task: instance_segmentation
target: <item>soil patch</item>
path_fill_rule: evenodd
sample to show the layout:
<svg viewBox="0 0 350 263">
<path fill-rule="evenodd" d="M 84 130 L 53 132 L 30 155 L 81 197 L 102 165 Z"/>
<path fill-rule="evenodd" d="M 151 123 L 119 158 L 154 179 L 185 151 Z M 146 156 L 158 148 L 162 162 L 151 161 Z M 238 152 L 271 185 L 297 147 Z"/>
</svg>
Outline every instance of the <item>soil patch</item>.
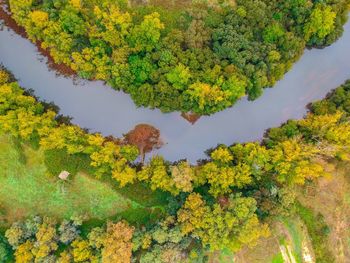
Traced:
<svg viewBox="0 0 350 263">
<path fill-rule="evenodd" d="M 272 236 L 268 238 L 263 238 L 259 240 L 257 245 L 253 248 L 245 247 L 241 250 L 235 254 L 234 261 L 236 263 L 249 263 L 268 262 L 277 254 L 279 253 L 279 243 L 278 239 L 274 236 Z"/>
</svg>

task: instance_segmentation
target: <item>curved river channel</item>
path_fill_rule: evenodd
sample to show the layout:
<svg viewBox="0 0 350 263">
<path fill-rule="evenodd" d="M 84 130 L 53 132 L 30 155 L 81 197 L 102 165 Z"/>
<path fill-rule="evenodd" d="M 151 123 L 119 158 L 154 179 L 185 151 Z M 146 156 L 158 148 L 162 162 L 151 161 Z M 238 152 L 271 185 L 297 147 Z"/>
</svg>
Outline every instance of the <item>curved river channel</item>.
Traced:
<svg viewBox="0 0 350 263">
<path fill-rule="evenodd" d="M 164 114 L 159 111 L 136 107 L 130 97 L 126 93 L 116 91 L 106 86 L 101 81 L 93 81 L 75 80 L 61 76 L 57 76 L 55 72 L 49 70 L 46 64 L 46 59 L 39 55 L 35 46 L 5 27 L 0 32 L 0 63 L 13 72 L 23 87 L 34 90 L 36 95 L 41 99 L 49 102 L 53 102 L 60 107 L 61 114 L 72 116 L 72 122 L 93 132 L 100 132 L 104 135 L 113 135 L 119 137 L 130 130 L 136 125 L 142 123 L 147 123 L 160 129 L 165 146 L 151 154 L 159 153 L 168 160 L 173 161 L 186 158 L 193 163 L 198 159 L 205 157 L 204 151 L 220 143 L 231 144 L 235 142 L 242 142 L 253 141 L 261 139 L 266 129 L 278 126 L 289 119 L 296 118 L 302 118 L 306 111 L 305 107 L 309 102 L 323 98 L 328 92 L 341 84 L 350 77 L 350 21 L 345 26 L 344 34 L 336 43 L 322 50 L 306 50 L 301 58 L 274 88 L 266 89 L 261 97 L 253 102 L 243 99 L 231 108 L 210 116 L 201 117 L 193 126 L 181 117 L 179 113 Z"/>
</svg>

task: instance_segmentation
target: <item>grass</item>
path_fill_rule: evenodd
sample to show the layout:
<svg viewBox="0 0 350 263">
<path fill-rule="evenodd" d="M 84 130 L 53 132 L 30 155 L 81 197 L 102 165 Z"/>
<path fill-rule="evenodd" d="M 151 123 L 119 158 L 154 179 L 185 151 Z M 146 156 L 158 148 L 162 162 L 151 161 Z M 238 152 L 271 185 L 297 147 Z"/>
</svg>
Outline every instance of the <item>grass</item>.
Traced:
<svg viewBox="0 0 350 263">
<path fill-rule="evenodd" d="M 233 257 L 234 259 L 234 254 L 229 250 L 227 249 L 225 249 L 221 251 L 219 258 L 219 262 L 222 263 L 234 263 Z"/>
<path fill-rule="evenodd" d="M 32 215 L 39 214 L 51 216 L 59 219 L 64 218 L 68 218 L 73 215 L 82 214 L 86 215 L 96 224 L 100 224 L 105 218 L 124 218 L 133 223 L 146 223 L 151 220 L 160 215 L 162 211 L 157 207 L 146 207 L 126 197 L 126 195 L 118 191 L 119 189 L 108 183 L 94 178 L 82 172 L 76 170 L 67 182 L 60 181 L 56 176 L 49 175 L 48 170 L 45 164 L 45 154 L 39 150 L 34 150 L 28 146 L 24 146 L 6 136 L 0 136 L 0 203 L 4 211 L 6 221 L 10 223 L 18 219 Z M 152 196 L 146 189 L 138 187 L 135 189 L 127 189 L 137 195 L 140 188 L 150 196 L 146 203 L 151 204 L 164 204 L 164 201 Z M 78 170 L 77 162 L 66 161 L 73 164 Z M 57 163 L 64 165 L 64 163 L 60 158 Z M 129 192 L 129 196 L 133 195 Z"/>
<path fill-rule="evenodd" d="M 236 253 L 236 263 L 256 263 L 261 262 L 280 263 L 284 262 L 278 245 L 289 246 L 290 250 L 295 258 L 296 262 L 303 262 L 303 254 L 308 252 L 316 263 L 348 262 L 350 247 L 350 231 L 349 225 L 350 211 L 349 207 L 350 201 L 350 167 L 348 162 L 334 163 L 335 168 L 333 176 L 328 178 L 320 178 L 314 183 L 298 188 L 297 203 L 295 211 L 290 217 L 280 217 L 276 218 L 276 222 L 271 222 L 270 226 L 274 237 L 259 243 L 256 247 L 242 250 Z M 216 260 L 221 255 L 216 255 Z"/>
<path fill-rule="evenodd" d="M 73 175 L 77 174 L 82 171 L 88 174 L 95 174 L 95 170 L 90 165 L 91 161 L 90 157 L 86 154 L 78 154 L 70 155 L 64 150 L 49 150 L 44 152 L 44 159 L 45 165 L 47 169 L 50 174 L 55 175 L 59 174 L 63 170 L 67 170 Z M 126 198 L 138 203 L 143 206 L 148 207 L 159 206 L 163 206 L 167 205 L 170 194 L 158 190 L 153 192 L 146 184 L 140 183 L 136 183 L 120 188 L 118 182 L 109 175 L 105 174 L 98 180 L 111 186 L 119 192 L 122 195 Z"/>
<path fill-rule="evenodd" d="M 284 259 L 283 258 L 282 253 L 279 253 L 273 257 L 271 261 L 271 263 L 284 263 Z"/>
<path fill-rule="evenodd" d="M 299 224 L 298 220 L 297 220 L 290 218 L 284 218 L 282 221 L 284 225 L 287 229 L 289 234 L 290 234 L 292 240 L 293 250 L 293 254 L 298 262 L 303 262 L 302 259 L 302 248 L 303 234 Z"/>
<path fill-rule="evenodd" d="M 87 154 L 78 154 L 70 155 L 66 153 L 66 150 L 62 149 L 57 150 L 50 150 L 44 151 L 44 162 L 47 169 L 50 174 L 55 175 L 59 174 L 62 170 L 66 170 L 70 172 L 70 173 L 74 175 L 82 171 L 90 174 L 94 174 L 94 169 L 90 165 L 91 160 Z"/>
<path fill-rule="evenodd" d="M 110 177 L 106 177 L 101 180 L 114 186 L 116 188 L 118 188 L 118 192 L 127 198 L 136 202 L 146 207 L 162 207 L 168 204 L 168 198 L 171 198 L 171 194 L 158 190 L 153 191 L 143 183 L 135 183 L 131 185 L 128 185 L 122 188 L 119 188 L 118 183 Z"/>
<path fill-rule="evenodd" d="M 331 170 L 331 176 L 318 179 L 317 182 L 307 185 L 300 190 L 297 198 L 303 208 L 299 209 L 304 215 L 303 221 L 309 221 L 307 228 L 312 240 L 316 256 L 317 262 L 346 262 L 350 257 L 350 248 L 348 245 L 348 240 L 350 236 L 350 208 L 348 195 L 350 192 L 350 169 L 349 162 L 339 161 L 334 160 L 329 163 L 333 166 Z M 333 256 L 328 258 L 328 254 Z"/>
<path fill-rule="evenodd" d="M 135 203 L 125 198 L 106 184 L 91 178 L 85 174 L 79 173 L 67 182 L 61 182 L 55 177 L 46 176 L 46 168 L 43 162 L 43 154 L 39 151 L 34 151 L 29 148 L 24 149 L 24 153 L 26 157 L 26 164 L 23 164 L 23 159 L 12 141 L 7 137 L 2 137 L 0 143 L 0 182 L 1 186 L 0 193 L 0 201 L 5 210 L 13 216 L 26 216 L 36 214 L 44 214 L 58 218 L 67 218 L 75 214 L 86 214 L 90 217 L 99 218 L 104 218 L 125 210 L 136 205 Z"/>
<path fill-rule="evenodd" d="M 324 217 L 320 214 L 316 214 L 310 209 L 301 205 L 300 203 L 297 203 L 298 213 L 301 218 L 305 223 L 312 242 L 317 262 L 324 263 L 335 262 L 334 257 L 328 245 L 327 239 L 329 234 L 329 228 L 325 222 Z"/>
</svg>

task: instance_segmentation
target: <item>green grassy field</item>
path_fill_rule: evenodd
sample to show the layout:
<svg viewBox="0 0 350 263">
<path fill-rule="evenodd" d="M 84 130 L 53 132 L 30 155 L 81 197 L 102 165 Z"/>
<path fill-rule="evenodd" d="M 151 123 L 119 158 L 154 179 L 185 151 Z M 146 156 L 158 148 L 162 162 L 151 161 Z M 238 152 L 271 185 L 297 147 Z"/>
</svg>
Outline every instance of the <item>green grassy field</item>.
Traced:
<svg viewBox="0 0 350 263">
<path fill-rule="evenodd" d="M 273 258 L 271 262 L 272 263 L 284 263 L 284 259 L 283 258 L 282 253 L 280 253 L 275 256 Z"/>
<path fill-rule="evenodd" d="M 283 218 L 282 221 L 285 227 L 289 234 L 291 240 L 290 241 L 292 247 L 292 251 L 293 255 L 295 258 L 296 262 L 300 263 L 303 262 L 302 259 L 302 244 L 303 240 L 305 237 L 303 236 L 302 223 L 298 218 L 294 218 L 288 217 L 287 218 Z"/>
<path fill-rule="evenodd" d="M 158 212 L 160 203 L 159 198 L 150 196 L 149 199 L 145 198 L 145 202 L 141 204 L 129 198 L 114 185 L 104 181 L 98 180 L 84 173 L 79 172 L 75 175 L 71 176 L 67 182 L 63 182 L 55 176 L 50 176 L 44 163 L 44 155 L 42 151 L 33 149 L 27 146 L 20 145 L 7 136 L 0 136 L 0 202 L 3 212 L 3 219 L 9 223 L 20 218 L 32 215 L 39 214 L 47 215 L 57 218 L 68 218 L 73 215 L 87 215 L 90 220 L 100 220 L 120 216 L 124 218 L 134 218 L 143 223 L 150 219 L 152 212 Z M 136 192 L 145 191 L 141 186 L 137 186 Z M 129 196 L 133 196 L 132 189 L 129 189 Z M 147 204 L 156 206 L 157 207 L 147 206 Z M 141 219 L 140 214 L 145 214 Z"/>
</svg>

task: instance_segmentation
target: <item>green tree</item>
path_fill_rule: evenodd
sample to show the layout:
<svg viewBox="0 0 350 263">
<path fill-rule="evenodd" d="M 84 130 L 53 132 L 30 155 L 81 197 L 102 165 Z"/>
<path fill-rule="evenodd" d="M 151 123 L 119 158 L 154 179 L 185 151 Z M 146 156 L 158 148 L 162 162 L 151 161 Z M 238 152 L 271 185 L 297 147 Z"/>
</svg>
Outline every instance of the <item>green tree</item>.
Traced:
<svg viewBox="0 0 350 263">
<path fill-rule="evenodd" d="M 68 244 L 69 244 L 73 241 L 79 236 L 80 232 L 77 225 L 74 222 L 66 220 L 63 220 L 60 225 L 58 229 L 59 235 L 59 241 L 67 245 Z"/>
<path fill-rule="evenodd" d="M 7 262 L 7 260 L 9 259 L 11 252 L 12 254 L 10 247 L 7 242 L 6 242 L 4 237 L 0 234 L 0 262 Z"/>
<path fill-rule="evenodd" d="M 284 31 L 283 27 L 279 24 L 278 23 L 274 23 L 271 25 L 267 26 L 263 33 L 263 38 L 266 43 L 276 43 L 280 38 L 284 36 Z"/>
<path fill-rule="evenodd" d="M 335 27 L 334 23 L 335 23 L 336 14 L 332 9 L 331 7 L 324 4 L 316 4 L 316 5 L 312 11 L 309 20 L 306 24 L 304 28 L 305 36 L 305 40 L 307 41 L 312 37 L 314 36 L 321 39 L 325 37 L 333 31 Z"/>
<path fill-rule="evenodd" d="M 143 20 L 140 25 L 136 25 L 132 30 L 129 38 L 129 42 L 136 52 L 142 51 L 152 51 L 157 45 L 160 38 L 161 30 L 164 29 L 164 24 L 160 20 L 160 15 L 156 12 L 145 16 Z"/>
<path fill-rule="evenodd" d="M 177 89 L 182 90 L 187 88 L 187 85 L 191 76 L 190 71 L 189 73 L 189 68 L 181 64 L 179 64 L 168 73 L 166 75 L 167 80 L 171 83 L 173 87 Z"/>
<path fill-rule="evenodd" d="M 244 245 L 254 245 L 260 237 L 269 235 L 268 226 L 260 223 L 255 213 L 256 209 L 256 201 L 252 198 L 247 198 L 231 195 L 227 206 L 222 207 L 218 204 L 209 207 L 199 194 L 193 192 L 187 199 L 184 205 L 178 212 L 178 221 L 184 234 L 190 234 L 195 237 L 199 237 L 204 245 L 208 245 L 211 250 L 215 250 L 228 248 L 233 251 L 237 251 Z"/>
<path fill-rule="evenodd" d="M 171 192 L 172 194 L 176 195 L 180 192 L 175 188 L 175 184 L 167 170 L 167 166 L 163 158 L 159 156 L 154 156 L 151 160 L 147 165 L 143 166 L 142 170 L 141 171 L 137 173 L 137 178 L 141 181 L 145 181 L 149 183 L 151 187 L 152 190 L 161 189 L 165 191 Z"/>
</svg>

